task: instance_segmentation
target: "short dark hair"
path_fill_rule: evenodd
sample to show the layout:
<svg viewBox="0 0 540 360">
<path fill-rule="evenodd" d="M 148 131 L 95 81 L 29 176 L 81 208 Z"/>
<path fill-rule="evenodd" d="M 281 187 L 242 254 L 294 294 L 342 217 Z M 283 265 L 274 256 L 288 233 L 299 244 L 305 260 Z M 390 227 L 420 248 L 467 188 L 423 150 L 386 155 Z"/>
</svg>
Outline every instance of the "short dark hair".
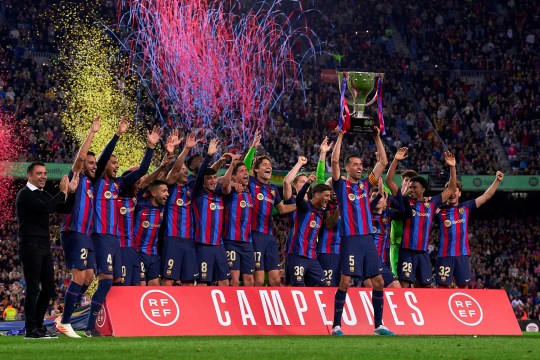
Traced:
<svg viewBox="0 0 540 360">
<path fill-rule="evenodd" d="M 211 168 L 207 168 L 204 174 L 205 176 L 209 176 L 216 175 L 217 173 L 217 171 L 215 169 Z"/>
<path fill-rule="evenodd" d="M 31 174 L 36 166 L 45 166 L 45 163 L 44 163 L 40 161 L 33 161 L 27 168 L 27 174 Z"/>
<path fill-rule="evenodd" d="M 238 170 L 241 166 L 245 166 L 247 169 L 247 167 L 244 162 L 240 161 L 236 163 L 233 168 L 232 175 L 236 175 Z"/>
<path fill-rule="evenodd" d="M 188 159 L 186 161 L 186 165 L 189 170 L 191 170 L 191 165 L 194 160 L 198 157 L 202 157 L 202 155 L 200 154 L 195 154 L 188 157 Z"/>
<path fill-rule="evenodd" d="M 266 160 L 268 160 L 272 165 L 272 160 L 269 156 L 265 155 L 261 155 L 261 156 L 256 157 L 253 164 L 253 169 L 258 169 L 263 161 Z"/>
<path fill-rule="evenodd" d="M 421 184 L 424 189 L 427 189 L 429 184 L 427 180 L 421 176 L 416 176 L 412 178 L 411 177 L 411 182 L 417 182 Z"/>
<path fill-rule="evenodd" d="M 322 183 L 318 183 L 311 188 L 311 191 L 312 195 L 313 195 L 320 192 L 328 191 L 332 191 L 333 189 L 332 187 L 326 184 Z"/>
<path fill-rule="evenodd" d="M 161 180 L 153 180 L 148 186 L 148 190 L 151 192 L 156 190 L 159 186 L 163 185 L 168 186 L 168 185 L 165 181 Z"/>
<path fill-rule="evenodd" d="M 345 165 L 347 165 L 350 161 L 351 158 L 360 158 L 358 159 L 362 160 L 362 156 L 358 153 L 350 153 L 352 154 L 348 154 L 345 158 Z"/>
<path fill-rule="evenodd" d="M 88 151 L 87 154 L 87 156 L 94 156 L 95 158 L 96 154 L 94 152 L 90 151 Z"/>
<path fill-rule="evenodd" d="M 401 173 L 402 180 L 404 178 L 408 178 L 410 179 L 419 175 L 418 174 L 416 171 L 408 169 L 409 170 L 403 170 Z"/>
</svg>

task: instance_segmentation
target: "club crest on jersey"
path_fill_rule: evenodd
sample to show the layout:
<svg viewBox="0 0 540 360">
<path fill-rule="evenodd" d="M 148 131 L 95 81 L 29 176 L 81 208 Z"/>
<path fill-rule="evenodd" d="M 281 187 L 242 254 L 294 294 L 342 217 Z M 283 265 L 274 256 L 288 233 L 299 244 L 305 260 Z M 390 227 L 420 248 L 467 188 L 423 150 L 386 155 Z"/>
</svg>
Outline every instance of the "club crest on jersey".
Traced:
<svg viewBox="0 0 540 360">
<path fill-rule="evenodd" d="M 361 183 L 360 182 L 358 186 L 360 190 L 364 190 L 364 185 Z"/>
<path fill-rule="evenodd" d="M 356 198 L 355 194 L 350 193 L 348 196 L 348 197 L 350 201 L 354 201 Z"/>
<path fill-rule="evenodd" d="M 377 229 L 374 225 L 372 228 L 372 231 L 375 233 L 377 233 Z"/>
<path fill-rule="evenodd" d="M 91 198 L 93 198 L 93 194 L 91 190 L 87 190 L 87 192 L 86 192 L 88 197 Z"/>
<path fill-rule="evenodd" d="M 309 225 L 311 228 L 315 228 L 317 226 L 317 222 L 313 220 L 312 220 Z"/>
<path fill-rule="evenodd" d="M 148 228 L 150 225 L 149 221 L 146 221 L 146 220 L 142 222 L 143 229 L 144 228 Z"/>
<path fill-rule="evenodd" d="M 427 202 L 424 204 L 426 208 L 430 208 L 430 204 Z"/>
<path fill-rule="evenodd" d="M 121 207 L 119 211 L 121 215 L 125 215 L 127 212 L 127 208 L 125 207 Z"/>
<path fill-rule="evenodd" d="M 216 210 L 217 207 L 215 203 L 210 203 L 210 204 L 209 206 L 212 211 Z"/>
<path fill-rule="evenodd" d="M 271 195 L 274 196 L 275 196 L 275 190 L 271 190 Z"/>
<path fill-rule="evenodd" d="M 450 220 L 445 220 L 444 223 L 445 227 L 450 227 L 452 223 Z"/>
<path fill-rule="evenodd" d="M 382 220 L 383 224 L 387 224 L 388 222 L 389 221 L 385 218 Z"/>
<path fill-rule="evenodd" d="M 258 193 L 257 195 L 257 199 L 261 201 L 264 199 L 264 195 L 262 193 Z"/>
<path fill-rule="evenodd" d="M 137 198 L 135 197 L 133 197 L 132 200 L 136 205 L 137 203 Z"/>
<path fill-rule="evenodd" d="M 413 217 L 416 216 L 416 211 L 414 210 L 412 210 L 412 215 Z"/>
<path fill-rule="evenodd" d="M 445 282 L 443 281 L 446 281 L 447 277 L 445 276 L 441 276 L 440 280 L 441 278 L 441 281 Z"/>
<path fill-rule="evenodd" d="M 176 202 L 177 206 L 183 206 L 184 204 L 184 203 L 183 199 L 179 198 Z"/>
<path fill-rule="evenodd" d="M 241 202 L 240 200 L 240 206 L 241 208 L 245 208 L 247 205 L 246 201 L 242 200 Z"/>
<path fill-rule="evenodd" d="M 202 273 L 201 276 L 202 279 L 206 279 L 207 278 L 207 274 L 206 273 Z"/>
<path fill-rule="evenodd" d="M 460 208 L 459 211 L 460 214 L 462 214 L 466 211 L 465 210 L 464 208 Z"/>
<path fill-rule="evenodd" d="M 106 191 L 104 192 L 104 196 L 107 200 L 108 199 L 112 198 L 112 192 L 110 191 Z"/>
<path fill-rule="evenodd" d="M 191 195 L 191 191 L 187 191 L 186 194 L 189 198 Z"/>
</svg>

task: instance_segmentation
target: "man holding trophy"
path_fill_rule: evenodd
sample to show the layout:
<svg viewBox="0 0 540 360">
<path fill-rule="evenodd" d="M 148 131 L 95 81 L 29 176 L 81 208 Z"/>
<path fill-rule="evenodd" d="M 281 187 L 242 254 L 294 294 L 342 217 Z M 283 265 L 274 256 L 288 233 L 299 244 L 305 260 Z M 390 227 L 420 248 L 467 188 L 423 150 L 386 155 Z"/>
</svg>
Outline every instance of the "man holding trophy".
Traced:
<svg viewBox="0 0 540 360">
<path fill-rule="evenodd" d="M 371 280 L 373 288 L 372 297 L 375 324 L 374 335 L 395 335 L 382 324 L 384 300 L 384 281 L 381 274 L 383 268 L 374 243 L 369 195 L 369 190 L 372 186 L 376 186 L 388 163 L 384 147 L 379 134 L 384 128 L 382 121 L 382 105 L 380 101 L 382 90 L 382 75 L 371 73 L 353 72 L 344 73 L 338 72 L 340 83 L 342 112 L 337 140 L 331 158 L 333 186 L 338 201 L 341 220 L 339 232 L 341 236 L 340 265 L 341 278 L 335 297 L 334 317 L 332 335 L 344 335 L 341 329 L 341 321 L 346 295 L 353 277 L 358 277 Z M 380 156 L 373 170 L 366 179 L 362 177 L 363 169 L 362 159 L 360 155 L 354 154 L 347 155 L 345 159 L 346 179 L 341 177 L 340 157 L 342 141 L 345 130 L 355 133 L 372 134 Z M 365 107 L 374 103 L 375 99 L 379 99 L 379 112 L 382 129 L 374 125 L 374 120 L 365 114 Z M 368 94 L 372 91 L 377 75 L 379 76 L 377 93 L 371 102 L 366 103 Z M 348 105 L 344 97 L 346 87 L 351 91 L 353 112 L 349 114 Z"/>
</svg>

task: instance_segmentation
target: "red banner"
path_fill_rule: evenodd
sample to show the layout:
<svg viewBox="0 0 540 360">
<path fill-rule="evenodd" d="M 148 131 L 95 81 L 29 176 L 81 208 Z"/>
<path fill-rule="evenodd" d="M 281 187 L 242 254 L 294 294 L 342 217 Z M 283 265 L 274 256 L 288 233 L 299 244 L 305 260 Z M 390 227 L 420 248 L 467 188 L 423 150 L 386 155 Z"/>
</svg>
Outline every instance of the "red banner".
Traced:
<svg viewBox="0 0 540 360">
<path fill-rule="evenodd" d="M 296 288 L 292 287 L 274 288 L 216 287 L 113 287 L 107 297 L 105 305 L 97 319 L 97 328 L 103 335 L 126 336 L 226 335 L 328 335 L 332 324 L 335 288 Z M 385 289 L 384 324 L 398 335 L 521 335 L 521 331 L 505 292 L 501 290 L 403 289 Z M 360 288 L 350 288 L 343 313 L 342 329 L 346 335 L 372 335 L 374 324 L 370 289 Z"/>
<path fill-rule="evenodd" d="M 336 69 L 321 69 L 321 80 L 324 82 L 328 83 L 332 83 L 337 84 L 338 82 L 338 77 Z"/>
</svg>

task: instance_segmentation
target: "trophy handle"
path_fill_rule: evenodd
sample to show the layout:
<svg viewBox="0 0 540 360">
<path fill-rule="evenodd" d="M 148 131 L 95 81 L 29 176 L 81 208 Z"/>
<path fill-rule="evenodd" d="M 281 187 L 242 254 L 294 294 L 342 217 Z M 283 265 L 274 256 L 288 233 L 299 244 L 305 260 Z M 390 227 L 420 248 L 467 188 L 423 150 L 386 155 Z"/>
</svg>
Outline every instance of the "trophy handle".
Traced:
<svg viewBox="0 0 540 360">
<path fill-rule="evenodd" d="M 371 105 L 377 100 L 378 92 L 378 88 L 372 100 L 364 105 L 366 106 L 366 107 Z"/>
</svg>

